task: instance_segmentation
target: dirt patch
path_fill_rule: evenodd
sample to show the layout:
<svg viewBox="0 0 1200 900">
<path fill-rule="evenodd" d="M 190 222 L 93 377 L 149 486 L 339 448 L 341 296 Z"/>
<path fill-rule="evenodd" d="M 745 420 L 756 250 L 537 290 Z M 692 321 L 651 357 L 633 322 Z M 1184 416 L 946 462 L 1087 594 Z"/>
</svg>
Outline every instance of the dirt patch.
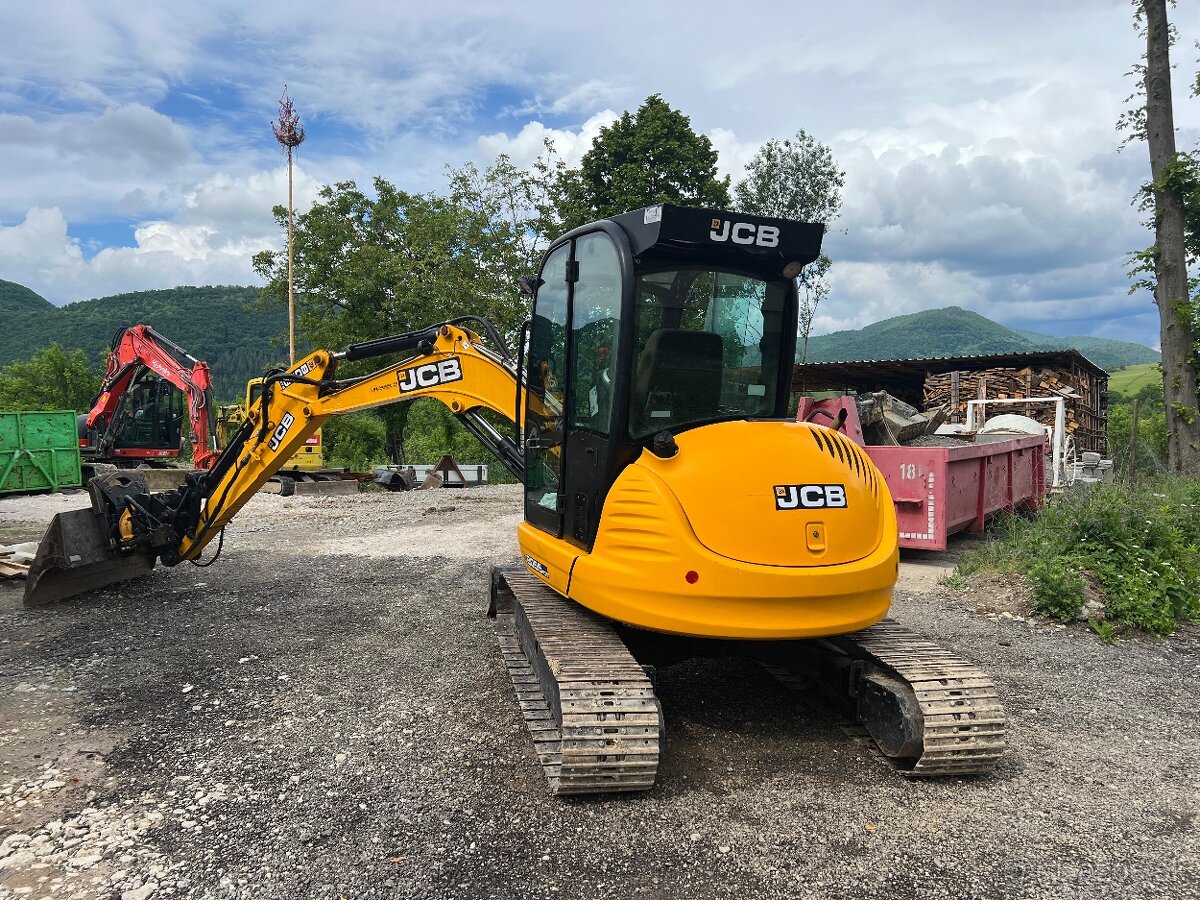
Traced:
<svg viewBox="0 0 1200 900">
<path fill-rule="evenodd" d="M 1013 573 L 983 572 L 969 576 L 967 587 L 961 592 L 981 615 L 998 615 L 1007 613 L 1012 616 L 1033 616 L 1037 614 L 1032 602 L 1032 586 L 1024 575 Z"/>
<path fill-rule="evenodd" d="M 15 495 L 0 496 L 0 533 L 7 530 L 18 531 L 26 535 L 31 530 L 40 535 L 54 514 L 75 509 L 86 508 L 90 503 L 89 495 L 83 490 L 71 490 L 47 494 Z"/>
</svg>

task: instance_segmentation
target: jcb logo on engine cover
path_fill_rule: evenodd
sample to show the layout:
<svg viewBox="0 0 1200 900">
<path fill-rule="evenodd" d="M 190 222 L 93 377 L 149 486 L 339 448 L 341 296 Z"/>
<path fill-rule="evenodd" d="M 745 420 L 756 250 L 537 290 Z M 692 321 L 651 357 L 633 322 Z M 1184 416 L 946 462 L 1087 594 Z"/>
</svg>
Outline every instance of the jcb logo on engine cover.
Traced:
<svg viewBox="0 0 1200 900">
<path fill-rule="evenodd" d="M 455 381 L 462 380 L 463 376 L 459 358 L 449 358 L 435 363 L 430 363 L 404 370 L 398 373 L 398 385 L 401 393 L 413 391 Z"/>
<path fill-rule="evenodd" d="M 295 420 L 291 413 L 285 413 L 282 417 L 280 423 L 273 432 L 268 442 L 271 450 L 276 452 L 283 441 Z"/>
<path fill-rule="evenodd" d="M 755 245 L 763 247 L 777 247 L 779 243 L 779 227 L 765 225 L 757 226 L 751 223 L 742 222 L 734 223 L 729 220 L 722 220 L 718 218 L 712 218 L 710 229 L 710 238 L 715 242 L 723 242 L 730 241 L 735 244 L 746 245 Z"/>
<path fill-rule="evenodd" d="M 774 487 L 776 510 L 831 508 L 847 508 L 847 501 L 844 485 L 778 485 Z"/>
</svg>

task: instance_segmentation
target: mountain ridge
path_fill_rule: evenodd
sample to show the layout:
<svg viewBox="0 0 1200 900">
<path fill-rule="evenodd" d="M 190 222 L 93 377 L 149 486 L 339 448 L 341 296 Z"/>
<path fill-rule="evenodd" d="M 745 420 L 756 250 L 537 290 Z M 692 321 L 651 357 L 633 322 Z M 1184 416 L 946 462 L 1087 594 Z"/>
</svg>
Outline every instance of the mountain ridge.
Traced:
<svg viewBox="0 0 1200 900">
<path fill-rule="evenodd" d="M 24 358 L 55 341 L 70 349 L 84 349 L 95 365 L 103 365 L 116 329 L 141 322 L 149 324 L 193 355 L 211 363 L 218 397 L 225 399 L 241 398 L 246 380 L 287 359 L 281 340 L 286 331 L 286 313 L 279 309 L 262 309 L 258 304 L 259 288 L 240 286 L 183 286 L 164 290 L 133 292 L 80 301 L 59 308 L 25 286 L 0 279 L 0 312 L 7 327 L 0 330 L 0 366 Z M 889 318 L 855 330 L 846 330 L 809 338 L 809 362 L 933 358 L 1074 348 L 1104 369 L 1159 361 L 1161 355 L 1147 346 L 1123 341 L 1085 336 L 1059 338 L 1033 331 L 1010 329 L 970 310 L 954 306 Z"/>
<path fill-rule="evenodd" d="M 808 362 L 862 361 L 892 359 L 916 359 L 1075 349 L 1101 368 L 1109 370 L 1128 365 L 1158 362 L 1161 354 L 1148 347 L 1131 342 L 1087 336 L 1056 337 L 1032 331 L 1011 329 L 970 310 L 952 306 L 889 318 L 855 330 L 847 330 L 811 337 L 809 341 Z"/>
<path fill-rule="evenodd" d="M 27 288 L 13 282 L 0 280 L 0 310 L 6 327 L 0 330 L 0 365 L 30 358 L 36 351 L 55 342 L 70 350 L 83 349 L 94 365 L 102 369 L 117 329 L 139 323 L 148 325 L 211 366 L 216 394 L 221 401 L 244 397 L 246 379 L 261 375 L 266 368 L 286 363 L 287 351 L 279 339 L 286 334 L 286 312 L 278 309 L 263 309 L 258 306 L 260 288 L 240 286 L 185 286 L 161 290 L 134 292 L 85 300 L 57 307 Z"/>
</svg>

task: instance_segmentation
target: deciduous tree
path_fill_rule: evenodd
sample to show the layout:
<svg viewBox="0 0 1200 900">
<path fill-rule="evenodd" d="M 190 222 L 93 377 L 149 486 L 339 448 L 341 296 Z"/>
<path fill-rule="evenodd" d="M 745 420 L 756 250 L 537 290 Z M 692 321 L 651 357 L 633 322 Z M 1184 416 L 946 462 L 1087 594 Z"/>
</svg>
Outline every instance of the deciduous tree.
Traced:
<svg viewBox="0 0 1200 900">
<path fill-rule="evenodd" d="M 827 224 L 837 217 L 841 207 L 845 173 L 834 160 L 831 150 L 801 129 L 791 139 L 767 141 L 747 164 L 745 177 L 734 189 L 734 208 L 747 213 Z M 817 308 L 829 291 L 828 273 L 832 261 L 823 252 L 818 260 L 806 267 L 798 279 L 800 294 L 799 332 L 802 339 L 801 361 L 806 361 L 808 342 Z"/>
<path fill-rule="evenodd" d="M 1134 68 L 1142 77 L 1142 105 L 1123 116 L 1120 124 L 1131 129 L 1131 137 L 1144 139 L 1148 143 L 1152 178 L 1149 188 L 1156 243 L 1147 251 L 1134 257 L 1142 263 L 1134 271 L 1152 271 L 1154 295 L 1159 314 L 1165 404 L 1169 434 L 1167 463 L 1173 472 L 1200 476 L 1200 415 L 1197 410 L 1196 342 L 1193 330 L 1194 316 L 1187 275 L 1183 200 L 1178 185 L 1171 183 L 1183 164 L 1175 144 L 1169 51 L 1173 36 L 1166 12 L 1166 0 L 1135 0 L 1135 20 L 1147 39 L 1144 65 Z"/>
<path fill-rule="evenodd" d="M 478 278 L 484 282 L 481 289 L 516 303 L 513 315 L 498 324 L 510 328 L 522 321 L 528 312 L 523 301 L 518 301 L 517 285 L 520 276 L 536 272 L 546 247 L 561 231 L 555 204 L 555 185 L 558 174 L 565 169 L 551 142 L 546 141 L 543 155 L 527 170 L 517 166 L 503 153 L 489 166 L 482 170 L 473 163 L 447 168 L 450 186 L 450 199 L 465 216 L 472 243 L 477 249 L 476 269 Z"/>
<path fill-rule="evenodd" d="M 626 111 L 616 122 L 602 128 L 591 149 L 584 156 L 579 168 L 562 172 L 559 183 L 558 213 L 562 226 L 570 228 L 636 208 L 660 203 L 728 208 L 730 179 L 717 177 L 717 154 L 709 138 L 692 130 L 690 119 L 656 94 L 648 97 L 634 115 Z"/>
<path fill-rule="evenodd" d="M 470 165 L 451 172 L 451 196 L 405 193 L 383 178 L 374 179 L 372 197 L 351 181 L 323 187 L 313 208 L 296 218 L 294 233 L 294 271 L 296 304 L 302 333 L 315 345 L 337 348 L 353 342 L 411 330 L 464 315 L 484 316 L 513 336 L 528 312 L 515 284 L 519 275 L 530 270 L 542 244 L 539 221 L 546 208 L 534 176 L 517 169 L 504 156 L 484 171 Z M 267 280 L 263 294 L 267 303 L 287 303 L 287 255 L 269 250 L 254 257 L 255 270 Z M 380 411 L 389 425 L 389 451 L 394 461 L 402 461 L 408 404 L 402 404 Z M 286 207 L 273 210 L 282 229 L 286 223 Z"/>
<path fill-rule="evenodd" d="M 29 361 L 12 363 L 0 369 L 0 410 L 73 410 L 86 413 L 99 389 L 100 372 L 92 368 L 85 351 L 79 349 L 68 351 L 56 342 L 39 351 Z"/>
</svg>

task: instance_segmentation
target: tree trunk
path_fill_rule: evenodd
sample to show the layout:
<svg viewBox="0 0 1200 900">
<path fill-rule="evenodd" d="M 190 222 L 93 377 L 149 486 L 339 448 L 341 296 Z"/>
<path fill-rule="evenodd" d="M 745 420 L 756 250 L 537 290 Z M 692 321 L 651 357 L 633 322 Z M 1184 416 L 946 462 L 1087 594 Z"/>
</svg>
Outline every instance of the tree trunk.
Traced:
<svg viewBox="0 0 1200 900">
<path fill-rule="evenodd" d="M 1147 49 L 1145 77 L 1146 101 L 1146 130 L 1154 187 L 1155 257 L 1155 301 L 1159 309 L 1165 407 L 1169 434 L 1168 463 L 1171 471 L 1179 474 L 1200 475 L 1200 416 L 1197 412 L 1197 375 L 1190 358 L 1194 348 L 1185 258 L 1183 212 L 1179 197 L 1172 192 L 1158 189 L 1166 169 L 1177 158 L 1176 150 L 1170 78 L 1169 45 L 1170 41 L 1165 0 L 1142 0 L 1146 18 Z"/>
<path fill-rule="evenodd" d="M 383 418 L 388 428 L 386 442 L 386 450 L 393 465 L 406 465 L 406 459 L 404 441 L 408 422 L 411 403 L 405 402 L 384 410 Z"/>
</svg>

